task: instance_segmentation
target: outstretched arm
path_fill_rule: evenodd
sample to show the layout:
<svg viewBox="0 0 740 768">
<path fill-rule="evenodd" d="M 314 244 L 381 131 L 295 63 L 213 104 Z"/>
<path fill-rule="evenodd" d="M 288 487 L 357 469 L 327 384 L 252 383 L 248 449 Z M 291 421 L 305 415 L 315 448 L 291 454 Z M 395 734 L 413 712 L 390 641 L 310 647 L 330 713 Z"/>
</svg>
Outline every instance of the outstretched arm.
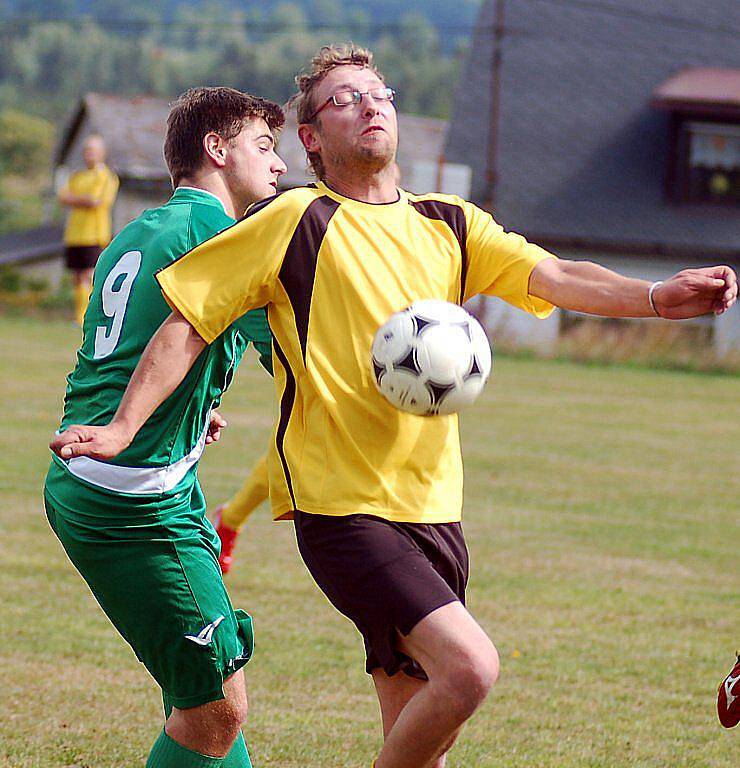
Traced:
<svg viewBox="0 0 740 768">
<path fill-rule="evenodd" d="M 55 437 L 49 447 L 64 460 L 79 456 L 88 456 L 98 459 L 108 459 L 117 455 L 129 445 L 141 427 L 163 401 L 176 389 L 206 345 L 204 341 L 179 312 L 173 311 L 149 342 L 131 378 L 112 422 L 105 426 L 90 426 L 74 425 Z"/>
<path fill-rule="evenodd" d="M 529 293 L 564 309 L 611 317 L 649 317 L 657 315 L 669 319 L 683 319 L 711 313 L 722 314 L 736 301 L 738 290 L 736 274 L 728 266 L 721 266 L 683 270 L 656 286 L 653 292 L 654 311 L 649 299 L 650 282 L 625 277 L 598 265 L 588 262 L 547 259 L 537 264 L 530 275 Z"/>
</svg>

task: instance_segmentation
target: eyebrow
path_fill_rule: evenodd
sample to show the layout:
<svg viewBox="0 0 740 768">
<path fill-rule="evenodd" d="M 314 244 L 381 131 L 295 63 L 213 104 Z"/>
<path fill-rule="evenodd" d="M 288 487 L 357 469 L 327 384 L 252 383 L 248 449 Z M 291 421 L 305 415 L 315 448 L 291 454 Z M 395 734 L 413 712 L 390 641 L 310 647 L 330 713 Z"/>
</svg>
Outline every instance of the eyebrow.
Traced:
<svg viewBox="0 0 740 768">
<path fill-rule="evenodd" d="M 335 85 L 335 89 L 342 89 L 359 90 L 359 86 L 355 84 L 346 82 Z M 382 84 L 377 86 L 373 86 L 372 89 L 386 87 Z"/>
<path fill-rule="evenodd" d="M 266 134 L 262 134 L 256 137 L 254 141 L 258 141 L 262 139 L 267 139 L 273 144 L 275 143 L 274 138 L 271 134 L 267 133 Z"/>
</svg>

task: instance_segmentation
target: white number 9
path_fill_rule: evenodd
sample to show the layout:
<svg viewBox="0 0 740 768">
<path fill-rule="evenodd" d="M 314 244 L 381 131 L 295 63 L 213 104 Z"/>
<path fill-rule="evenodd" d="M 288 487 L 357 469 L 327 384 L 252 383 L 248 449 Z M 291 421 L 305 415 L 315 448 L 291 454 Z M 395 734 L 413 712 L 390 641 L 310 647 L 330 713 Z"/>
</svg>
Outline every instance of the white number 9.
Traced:
<svg viewBox="0 0 740 768">
<path fill-rule="evenodd" d="M 94 358 L 98 359 L 106 357 L 112 353 L 118 343 L 133 283 L 141 266 L 141 251 L 127 251 L 119 260 L 107 275 L 101 291 L 102 309 L 106 317 L 113 318 L 109 329 L 105 326 L 97 326 L 94 343 Z M 116 290 L 112 289 L 122 275 L 123 279 Z"/>
</svg>

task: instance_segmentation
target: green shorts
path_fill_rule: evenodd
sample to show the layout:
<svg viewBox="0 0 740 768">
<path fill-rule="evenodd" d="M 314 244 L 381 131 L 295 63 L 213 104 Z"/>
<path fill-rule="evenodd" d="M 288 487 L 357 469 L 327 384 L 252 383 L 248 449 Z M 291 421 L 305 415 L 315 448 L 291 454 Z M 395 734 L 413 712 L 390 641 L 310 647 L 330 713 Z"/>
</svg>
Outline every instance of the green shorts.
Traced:
<svg viewBox="0 0 740 768">
<path fill-rule="evenodd" d="M 50 525 L 107 616 L 136 653 L 175 707 L 187 708 L 224 698 L 223 680 L 247 663 L 253 651 L 252 620 L 244 611 L 234 611 L 224 585 L 218 561 L 219 538 L 205 515 L 205 502 L 197 480 L 188 495 L 165 499 L 133 498 L 100 491 L 77 481 L 53 462 L 47 477 L 43 495 Z"/>
</svg>

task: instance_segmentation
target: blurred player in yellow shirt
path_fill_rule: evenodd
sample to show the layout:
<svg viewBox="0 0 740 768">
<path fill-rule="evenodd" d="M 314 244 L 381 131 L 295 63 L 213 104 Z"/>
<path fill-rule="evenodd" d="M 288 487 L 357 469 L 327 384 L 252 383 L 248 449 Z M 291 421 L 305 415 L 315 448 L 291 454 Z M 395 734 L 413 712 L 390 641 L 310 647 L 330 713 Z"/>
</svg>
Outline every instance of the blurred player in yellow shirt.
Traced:
<svg viewBox="0 0 740 768">
<path fill-rule="evenodd" d="M 219 562 L 223 574 L 227 574 L 233 563 L 233 556 L 236 540 L 247 520 L 259 505 L 269 498 L 269 486 L 266 453 L 257 462 L 241 488 L 229 501 L 216 508 L 214 515 L 214 525 L 221 541 L 221 550 L 219 558 Z"/>
<path fill-rule="evenodd" d="M 64 236 L 66 266 L 73 274 L 76 321 L 81 325 L 87 305 L 94 267 L 101 252 L 111 240 L 111 212 L 119 186 L 118 177 L 105 165 L 106 148 L 102 136 L 92 135 L 85 140 L 83 147 L 83 157 L 86 167 L 73 173 L 58 195 L 59 202 L 70 208 Z"/>
</svg>

